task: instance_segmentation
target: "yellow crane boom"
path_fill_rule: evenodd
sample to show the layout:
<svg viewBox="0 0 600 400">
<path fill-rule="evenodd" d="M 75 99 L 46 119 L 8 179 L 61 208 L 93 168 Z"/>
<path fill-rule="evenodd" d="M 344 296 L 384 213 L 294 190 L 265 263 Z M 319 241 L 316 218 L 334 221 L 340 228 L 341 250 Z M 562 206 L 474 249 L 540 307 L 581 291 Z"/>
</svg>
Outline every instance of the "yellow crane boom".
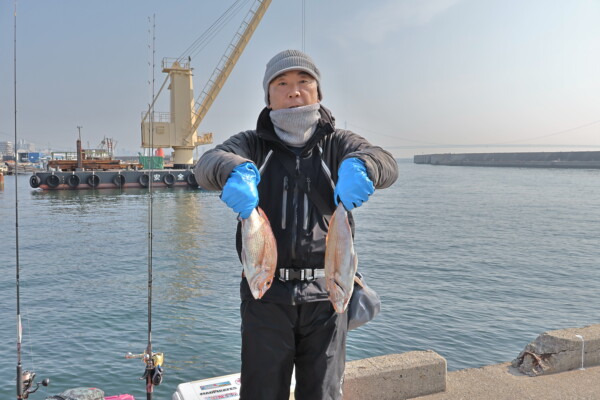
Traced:
<svg viewBox="0 0 600 400">
<path fill-rule="evenodd" d="M 194 108 L 195 117 L 191 128 L 191 132 L 195 132 L 200 123 L 206 115 L 230 74 L 265 13 L 272 0 L 258 0 L 248 13 L 213 73 L 202 92 Z"/>
</svg>

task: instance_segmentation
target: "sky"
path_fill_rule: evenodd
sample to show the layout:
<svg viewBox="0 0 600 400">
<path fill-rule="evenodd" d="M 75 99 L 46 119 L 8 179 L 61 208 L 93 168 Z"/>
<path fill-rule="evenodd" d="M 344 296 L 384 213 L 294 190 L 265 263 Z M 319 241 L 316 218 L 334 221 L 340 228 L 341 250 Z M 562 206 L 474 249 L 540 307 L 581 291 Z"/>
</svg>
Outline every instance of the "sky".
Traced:
<svg viewBox="0 0 600 400">
<path fill-rule="evenodd" d="M 273 0 L 265 15 L 211 109 L 197 132 L 213 132 L 215 145 L 241 131 L 254 128 L 258 114 L 265 105 L 262 81 L 266 63 L 276 53 L 289 47 L 306 51 L 315 61 L 322 74 L 323 105 L 332 110 L 338 127 L 352 130 L 401 158 L 431 153 L 600 150 L 600 1 L 586 0 Z M 80 125 L 84 147 L 98 147 L 105 136 L 116 141 L 116 155 L 137 154 L 141 149 L 140 117 L 152 99 L 153 59 L 155 92 L 167 76 L 161 72 L 161 59 L 187 55 L 186 50 L 232 5 L 235 0 L 20 0 L 16 2 L 16 121 L 18 138 L 35 143 L 38 149 L 74 151 Z M 15 140 L 14 0 L 0 0 L 0 141 Z M 199 52 L 192 54 L 195 97 L 201 92 L 253 1 L 246 0 L 238 14 Z M 169 111 L 167 90 L 157 99 L 156 111 Z M 201 147 L 200 153 L 213 145 Z"/>
</svg>

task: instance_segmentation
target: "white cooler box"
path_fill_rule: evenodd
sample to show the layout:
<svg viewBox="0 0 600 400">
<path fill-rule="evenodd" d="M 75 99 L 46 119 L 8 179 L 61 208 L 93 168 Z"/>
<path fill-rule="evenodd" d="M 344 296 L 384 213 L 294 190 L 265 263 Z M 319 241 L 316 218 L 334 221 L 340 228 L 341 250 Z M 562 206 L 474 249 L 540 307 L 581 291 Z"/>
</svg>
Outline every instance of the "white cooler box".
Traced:
<svg viewBox="0 0 600 400">
<path fill-rule="evenodd" d="M 226 399 L 239 400 L 240 378 L 240 373 L 235 374 L 183 383 L 178 385 L 177 390 L 172 396 L 172 400 L 215 400 Z M 290 393 L 290 399 L 294 399 L 294 395 L 295 381 L 293 372 Z"/>
</svg>

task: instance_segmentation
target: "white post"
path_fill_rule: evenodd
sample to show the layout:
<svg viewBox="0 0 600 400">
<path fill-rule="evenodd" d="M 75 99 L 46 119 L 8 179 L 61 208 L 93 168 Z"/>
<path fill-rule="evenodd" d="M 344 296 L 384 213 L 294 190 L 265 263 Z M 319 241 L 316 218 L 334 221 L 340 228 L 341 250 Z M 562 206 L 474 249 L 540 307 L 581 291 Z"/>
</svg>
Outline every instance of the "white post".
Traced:
<svg viewBox="0 0 600 400">
<path fill-rule="evenodd" d="M 578 369 L 580 370 L 584 370 L 584 345 L 585 347 L 584 339 L 582 335 L 574 335 L 583 341 L 582 342 L 582 349 L 581 364 L 581 368 Z"/>
</svg>

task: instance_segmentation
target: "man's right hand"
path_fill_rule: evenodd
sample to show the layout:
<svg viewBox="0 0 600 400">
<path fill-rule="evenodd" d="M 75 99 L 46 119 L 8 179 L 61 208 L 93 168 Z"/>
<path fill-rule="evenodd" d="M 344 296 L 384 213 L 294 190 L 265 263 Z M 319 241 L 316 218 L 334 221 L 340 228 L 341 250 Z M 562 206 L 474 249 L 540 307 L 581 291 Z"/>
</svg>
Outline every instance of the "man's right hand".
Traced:
<svg viewBox="0 0 600 400">
<path fill-rule="evenodd" d="M 232 171 L 222 191 L 221 198 L 224 202 L 244 219 L 248 218 L 253 210 L 258 206 L 258 193 L 257 186 L 260 181 L 260 173 L 254 164 L 250 162 L 246 162 L 235 167 Z"/>
</svg>

